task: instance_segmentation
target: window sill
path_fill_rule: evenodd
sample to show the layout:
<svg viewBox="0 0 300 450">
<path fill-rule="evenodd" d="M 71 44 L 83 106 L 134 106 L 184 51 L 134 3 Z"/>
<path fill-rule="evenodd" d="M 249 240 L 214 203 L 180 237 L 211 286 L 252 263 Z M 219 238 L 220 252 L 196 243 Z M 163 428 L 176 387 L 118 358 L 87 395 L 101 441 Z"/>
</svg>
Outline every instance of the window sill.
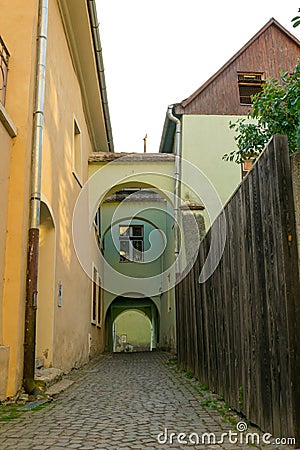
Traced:
<svg viewBox="0 0 300 450">
<path fill-rule="evenodd" d="M 2 103 L 0 101 L 0 121 L 3 125 L 11 138 L 13 138 L 17 136 L 17 129 Z"/>
</svg>

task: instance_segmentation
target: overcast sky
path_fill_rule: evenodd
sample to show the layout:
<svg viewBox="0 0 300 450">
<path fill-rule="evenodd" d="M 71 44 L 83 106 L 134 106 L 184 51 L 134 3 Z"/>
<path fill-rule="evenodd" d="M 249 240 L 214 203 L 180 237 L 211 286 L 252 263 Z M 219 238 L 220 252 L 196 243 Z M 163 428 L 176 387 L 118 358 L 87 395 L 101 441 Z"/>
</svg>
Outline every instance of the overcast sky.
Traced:
<svg viewBox="0 0 300 450">
<path fill-rule="evenodd" d="M 147 152 L 158 152 L 167 106 L 187 98 L 224 64 L 232 56 L 272 17 L 276 19 L 299 39 L 300 27 L 294 29 L 290 21 L 298 12 L 299 2 L 295 0 L 284 2 L 277 0 L 270 1 L 256 0 L 245 2 L 238 0 L 217 1 L 207 0 L 97 0 L 98 15 L 103 53 L 108 99 L 115 147 L 115 151 L 136 152 L 143 151 L 143 138 L 147 132 Z"/>
</svg>

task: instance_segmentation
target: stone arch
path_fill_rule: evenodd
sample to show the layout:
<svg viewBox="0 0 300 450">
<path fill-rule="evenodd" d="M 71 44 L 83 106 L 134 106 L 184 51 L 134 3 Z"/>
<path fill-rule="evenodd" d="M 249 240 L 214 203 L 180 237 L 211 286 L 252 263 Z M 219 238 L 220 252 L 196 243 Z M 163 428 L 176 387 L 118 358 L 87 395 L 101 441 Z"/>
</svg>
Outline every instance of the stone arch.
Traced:
<svg viewBox="0 0 300 450">
<path fill-rule="evenodd" d="M 133 310 L 142 312 L 148 317 L 151 323 L 151 342 L 150 349 L 151 351 L 156 350 L 159 339 L 159 324 L 160 318 L 158 309 L 155 303 L 151 298 L 139 296 L 134 297 L 125 295 L 123 296 L 117 296 L 110 304 L 106 311 L 105 324 L 105 349 L 108 351 L 113 351 L 113 343 L 114 339 L 113 332 L 113 326 L 115 321 L 118 316 L 126 311 Z"/>
<path fill-rule="evenodd" d="M 127 309 L 120 313 L 115 319 L 113 323 L 113 352 L 128 352 L 147 351 L 151 350 L 152 324 L 149 315 L 145 312 L 137 308 L 130 308 L 132 309 Z"/>
</svg>

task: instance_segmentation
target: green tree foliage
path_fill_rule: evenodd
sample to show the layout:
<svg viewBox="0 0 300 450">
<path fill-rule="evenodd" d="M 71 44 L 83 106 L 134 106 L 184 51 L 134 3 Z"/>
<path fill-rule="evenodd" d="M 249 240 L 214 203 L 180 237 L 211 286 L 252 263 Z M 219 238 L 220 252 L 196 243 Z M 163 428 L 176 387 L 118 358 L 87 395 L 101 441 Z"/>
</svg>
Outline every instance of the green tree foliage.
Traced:
<svg viewBox="0 0 300 450">
<path fill-rule="evenodd" d="M 295 17 L 290 21 L 293 22 L 293 27 L 296 27 L 300 25 L 300 16 L 297 16 Z M 299 14 L 300 12 L 300 7 L 298 10 Z"/>
<path fill-rule="evenodd" d="M 288 135 L 289 149 L 291 154 L 300 148 L 300 57 L 293 73 L 283 72 L 280 75 L 280 81 L 273 78 L 268 79 L 264 84 L 261 92 L 252 97 L 252 112 L 249 112 L 247 118 L 241 118 L 234 122 L 230 122 L 229 127 L 236 132 L 235 140 L 238 148 L 223 156 L 223 160 L 241 163 L 250 158 L 256 159 L 271 137 L 275 134 Z"/>
</svg>

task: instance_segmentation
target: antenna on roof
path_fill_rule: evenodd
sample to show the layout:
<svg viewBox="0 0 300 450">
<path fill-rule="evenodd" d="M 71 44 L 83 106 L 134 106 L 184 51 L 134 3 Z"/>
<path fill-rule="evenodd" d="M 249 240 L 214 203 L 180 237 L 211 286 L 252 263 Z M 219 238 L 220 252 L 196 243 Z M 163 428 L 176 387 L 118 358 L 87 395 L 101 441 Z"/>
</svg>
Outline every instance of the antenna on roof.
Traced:
<svg viewBox="0 0 300 450">
<path fill-rule="evenodd" d="M 146 132 L 144 139 L 143 137 L 144 145 L 144 153 L 146 153 L 146 148 L 147 144 L 146 140 L 147 142 L 147 137 L 148 137 Z"/>
</svg>

